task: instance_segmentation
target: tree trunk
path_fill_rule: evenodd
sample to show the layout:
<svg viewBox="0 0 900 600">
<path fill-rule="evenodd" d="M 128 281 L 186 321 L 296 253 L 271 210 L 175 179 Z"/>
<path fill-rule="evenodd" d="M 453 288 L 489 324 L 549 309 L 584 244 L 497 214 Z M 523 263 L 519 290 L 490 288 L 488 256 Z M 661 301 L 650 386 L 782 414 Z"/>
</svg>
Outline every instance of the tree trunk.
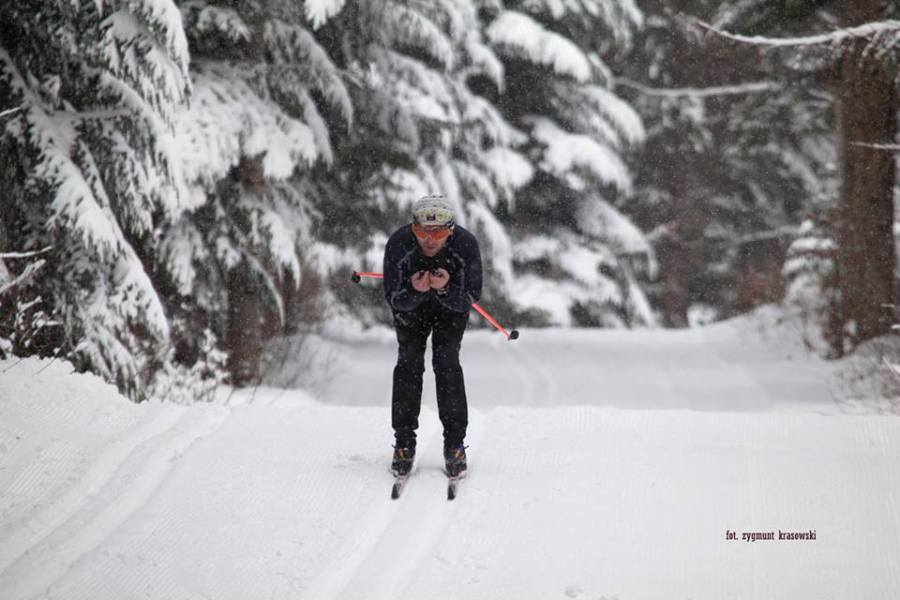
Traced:
<svg viewBox="0 0 900 600">
<path fill-rule="evenodd" d="M 265 315 L 262 305 L 262 292 L 249 264 L 244 260 L 229 271 L 227 276 L 228 320 L 226 338 L 226 344 L 228 352 L 228 368 L 231 384 L 238 387 L 260 383 L 260 365 L 264 340 Z M 263 166 L 264 153 L 253 157 L 244 156 L 235 170 L 239 194 L 252 194 L 260 196 L 264 193 L 265 185 Z"/>
<path fill-rule="evenodd" d="M 893 302 L 895 256 L 893 236 L 894 205 L 893 198 L 896 175 L 895 158 L 892 153 L 858 144 L 876 144 L 895 141 L 897 130 L 895 85 L 887 67 L 874 56 L 862 54 L 867 40 L 858 40 L 844 55 L 841 66 L 841 79 L 837 111 L 840 141 L 839 146 L 842 175 L 838 268 L 844 317 L 851 330 L 851 342 L 855 344 L 889 332 L 892 321 L 890 306 Z M 845 2 L 845 25 L 850 26 L 877 19 L 879 15 L 878 2 Z"/>
<path fill-rule="evenodd" d="M 229 305 L 228 310 L 228 327 L 226 344 L 228 348 L 228 369 L 232 386 L 240 387 L 259 383 L 261 357 L 263 344 L 262 335 L 262 313 L 256 283 L 248 266 L 243 262 L 229 272 L 227 280 Z"/>
</svg>

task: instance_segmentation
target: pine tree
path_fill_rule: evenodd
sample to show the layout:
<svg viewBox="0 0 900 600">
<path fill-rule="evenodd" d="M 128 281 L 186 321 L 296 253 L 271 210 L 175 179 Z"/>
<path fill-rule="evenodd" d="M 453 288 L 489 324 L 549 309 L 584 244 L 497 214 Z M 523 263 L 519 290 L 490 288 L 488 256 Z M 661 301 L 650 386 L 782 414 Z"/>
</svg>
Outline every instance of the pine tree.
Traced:
<svg viewBox="0 0 900 600">
<path fill-rule="evenodd" d="M 193 92 L 190 107 L 178 114 L 179 132 L 194 209 L 165 232 L 162 257 L 175 277 L 167 283 L 175 309 L 185 297 L 184 331 L 179 333 L 180 360 L 190 363 L 197 358 L 197 333 L 208 326 L 222 338 L 229 353 L 231 381 L 238 385 L 259 380 L 259 358 L 264 340 L 286 322 L 285 299 L 302 282 L 301 253 L 312 242 L 310 233 L 315 217 L 315 189 L 309 182 L 315 170 L 328 168 L 334 161 L 331 129 L 353 124 L 354 108 L 343 75 L 314 36 L 309 22 L 327 18 L 333 8 L 323 4 L 310 5 L 284 0 L 187 1 L 180 3 L 191 48 Z"/>
<path fill-rule="evenodd" d="M 135 398 L 142 398 L 143 387 L 168 343 L 169 325 L 159 296 L 150 279 L 159 226 L 185 209 L 172 127 L 177 107 L 188 94 L 188 54 L 180 16 L 173 3 L 166 0 L 119 2 L 74 2 L 63 0 L 4 2 L 0 8 L 0 30 L 4 31 L 0 57 L 0 107 L 22 109 L 4 118 L 0 154 L 8 250 L 33 251 L 47 247 L 46 264 L 30 286 L 50 320 L 39 341 L 42 353 L 64 355 L 82 368 L 95 370 Z"/>
<path fill-rule="evenodd" d="M 531 177 L 531 166 L 515 149 L 524 137 L 507 123 L 492 104 L 476 91 L 480 86 L 495 90 L 504 88 L 503 66 L 483 40 L 475 3 L 440 1 L 410 3 L 404 2 L 363 1 L 348 5 L 316 33 L 355 84 L 350 88 L 357 110 L 355 127 L 336 137 L 336 168 L 330 173 L 319 173 L 318 183 L 329 191 L 319 212 L 323 215 L 320 237 L 311 258 L 323 278 L 354 268 L 380 269 L 384 244 L 392 231 L 407 221 L 411 204 L 425 194 L 442 193 L 456 208 L 460 225 L 473 228 L 482 242 L 486 267 L 486 297 L 499 301 L 510 286 L 512 274 L 512 246 L 506 229 L 497 218 L 516 190 Z M 346 277 L 342 274 L 333 286 L 336 298 L 367 321 L 387 318 L 383 310 L 373 311 L 339 294 Z"/>
<path fill-rule="evenodd" d="M 637 282 L 635 266 L 652 272 L 654 258 L 648 241 L 618 208 L 632 191 L 631 174 L 623 159 L 623 152 L 644 140 L 644 129 L 636 112 L 612 91 L 612 71 L 603 59 L 629 43 L 634 31 L 642 25 L 642 14 L 633 2 L 504 2 L 493 11 L 485 11 L 486 35 L 503 60 L 507 85 L 497 100 L 505 118 L 526 135 L 525 152 L 534 169 L 534 177 L 518 195 L 508 214 L 515 230 L 516 266 L 521 275 L 517 282 L 516 303 L 541 309 L 545 323 L 613 326 L 651 324 L 656 321 Z"/>
<path fill-rule="evenodd" d="M 746 3 L 728 4 L 698 0 L 686 4 L 661 0 L 643 4 L 649 20 L 626 64 L 631 68 L 619 81 L 624 92 L 633 97 L 650 131 L 647 144 L 638 158 L 637 195 L 628 210 L 650 234 L 660 259 L 661 284 L 652 297 L 668 326 L 687 326 L 690 309 L 707 306 L 721 319 L 749 309 L 758 304 L 778 300 L 783 292 L 780 271 L 788 240 L 804 217 L 821 220 L 836 191 L 835 152 L 830 136 L 833 121 L 826 93 L 815 85 L 809 73 L 798 69 L 792 74 L 797 85 L 782 85 L 778 74 L 784 69 L 777 58 L 736 44 L 699 26 L 696 21 L 711 21 L 718 27 L 730 22 Z M 775 23 L 784 17 L 780 14 L 770 16 Z M 754 19 L 766 12 L 751 12 Z"/>
<path fill-rule="evenodd" d="M 853 3 L 821 2 L 800 2 L 801 14 L 811 15 L 817 28 L 809 36 L 809 28 L 802 30 L 806 36 L 785 39 L 777 30 L 770 39 L 732 37 L 742 43 L 774 48 L 785 63 L 815 73 L 820 86 L 832 94 L 838 135 L 837 143 L 840 183 L 840 197 L 830 233 L 837 241 L 836 279 L 841 290 L 839 315 L 847 342 L 853 345 L 889 332 L 893 318 L 895 252 L 893 231 L 894 213 L 893 205 L 897 179 L 895 159 L 884 147 L 893 145 L 897 137 L 897 85 L 900 78 L 900 8 L 895 3 L 873 0 Z M 837 355 L 844 351 L 844 340 L 833 338 L 833 350 Z M 747 13 L 738 11 L 732 21 L 739 25 Z M 842 27 L 834 31 L 833 23 L 839 23 Z"/>
<path fill-rule="evenodd" d="M 841 212 L 838 230 L 839 250 L 839 277 L 843 315 L 850 330 L 850 342 L 856 344 L 890 332 L 893 320 L 896 256 L 894 233 L 894 197 L 898 182 L 896 160 L 892 154 L 870 146 L 896 142 L 898 134 L 898 85 L 900 81 L 900 22 L 894 21 L 892 29 L 874 33 L 867 38 L 847 40 L 842 43 L 839 52 L 840 79 L 837 95 L 841 166 Z M 896 4 L 868 0 L 842 4 L 839 10 L 842 24 L 847 28 L 879 21 L 887 16 L 889 8 L 900 17 L 900 8 Z"/>
</svg>

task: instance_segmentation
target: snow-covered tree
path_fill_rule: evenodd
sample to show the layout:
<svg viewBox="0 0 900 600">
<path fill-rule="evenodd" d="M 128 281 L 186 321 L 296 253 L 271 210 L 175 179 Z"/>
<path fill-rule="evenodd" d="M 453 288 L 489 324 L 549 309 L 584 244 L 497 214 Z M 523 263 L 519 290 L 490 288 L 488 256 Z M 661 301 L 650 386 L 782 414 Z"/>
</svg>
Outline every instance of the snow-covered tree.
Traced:
<svg viewBox="0 0 900 600">
<path fill-rule="evenodd" d="M 840 317 L 845 323 L 843 329 L 852 345 L 889 332 L 894 319 L 890 306 L 894 304 L 896 254 L 894 235 L 894 198 L 898 180 L 895 157 L 883 148 L 895 143 L 898 133 L 897 97 L 900 72 L 900 4 L 878 0 L 865 0 L 857 2 L 827 2 L 805 3 L 805 13 L 810 16 L 807 26 L 793 31 L 776 28 L 755 27 L 753 33 L 766 33 L 766 37 L 736 35 L 719 31 L 720 35 L 750 47 L 770 50 L 790 67 L 814 73 L 820 87 L 831 94 L 835 114 L 837 158 L 840 185 L 839 202 L 831 223 L 837 246 L 837 283 L 841 291 Z M 721 25 L 741 30 L 748 11 L 725 12 Z M 837 339 L 833 351 L 842 352 L 843 342 Z"/>
<path fill-rule="evenodd" d="M 550 323 L 613 326 L 651 324 L 655 319 L 636 280 L 635 266 L 654 269 L 650 243 L 619 209 L 632 190 L 632 176 L 622 157 L 625 151 L 643 141 L 644 129 L 638 114 L 613 92 L 612 70 L 605 60 L 616 48 L 627 45 L 644 18 L 634 2 L 603 2 L 587 0 L 576 2 L 514 1 L 499 3 L 484 12 L 487 39 L 503 61 L 507 84 L 495 98 L 505 118 L 526 135 L 524 150 L 535 174 L 507 211 L 513 227 L 515 265 L 519 275 L 513 300 L 519 307 L 536 309 L 544 315 L 537 319 Z"/>
<path fill-rule="evenodd" d="M 807 220 L 801 226 L 795 238 L 789 246 L 783 268 L 783 275 L 787 283 L 784 304 L 797 317 L 803 328 L 803 338 L 808 348 L 821 354 L 839 356 L 843 351 L 843 320 L 840 315 L 840 292 L 837 285 L 837 247 L 824 228 L 815 224 L 812 220 Z"/>
<path fill-rule="evenodd" d="M 351 92 L 357 110 L 355 127 L 338 136 L 335 169 L 319 181 L 330 191 L 320 209 L 322 218 L 321 236 L 310 257 L 324 278 L 341 271 L 340 282 L 345 282 L 348 268 L 380 268 L 384 243 L 391 232 L 407 220 L 411 204 L 425 194 L 442 193 L 456 206 L 460 224 L 474 229 L 484 245 L 487 296 L 499 300 L 512 284 L 512 242 L 498 215 L 513 200 L 515 190 L 529 180 L 533 172 L 527 160 L 515 150 L 525 137 L 511 127 L 488 100 L 474 92 L 474 81 L 498 91 L 504 87 L 503 66 L 482 37 L 476 3 L 438 0 L 413 3 L 371 0 L 351 3 L 316 32 L 352 81 Z M 341 285 L 335 285 L 338 300 L 352 306 L 352 299 L 340 295 Z M 377 319 L 378 313 L 363 318 Z M 358 304 L 353 310 L 364 311 Z"/>
<path fill-rule="evenodd" d="M 780 272 L 787 241 L 803 217 L 824 218 L 824 210 L 836 193 L 835 151 L 831 136 L 832 118 L 828 93 L 810 82 L 808 74 L 796 71 L 797 85 L 783 85 L 778 77 L 779 61 L 728 41 L 699 26 L 695 20 L 713 21 L 730 14 L 735 5 L 699 0 L 683 3 L 658 0 L 642 3 L 648 20 L 626 62 L 628 68 L 619 79 L 620 90 L 633 99 L 648 127 L 648 140 L 637 159 L 636 199 L 627 209 L 650 234 L 660 260 L 660 284 L 652 296 L 667 325 L 685 326 L 692 306 L 712 307 L 721 318 L 779 298 L 782 291 Z"/>
<path fill-rule="evenodd" d="M 186 196 L 180 185 L 180 164 L 173 134 L 177 108 L 189 92 L 187 47 L 180 14 L 171 0 L 80 2 L 68 0 L 23 1 L 0 4 L 0 109 L 21 109 L 0 119 L 0 157 L 7 250 L 36 251 L 48 247 L 45 265 L 31 283 L 55 331 L 44 336 L 42 352 L 64 355 L 82 368 L 91 368 L 136 397 L 168 344 L 169 326 L 162 303 L 150 277 L 160 224 L 176 217 L 185 208 Z"/>
<path fill-rule="evenodd" d="M 344 77 L 313 34 L 312 26 L 331 15 L 332 6 L 283 0 L 188 0 L 179 2 L 191 48 L 193 93 L 189 106 L 177 114 L 178 133 L 193 210 L 165 230 L 161 257 L 174 277 L 169 280 L 174 308 L 184 305 L 186 331 L 179 332 L 181 358 L 190 362 L 199 349 L 197 333 L 209 325 L 223 338 L 230 355 L 232 380 L 237 384 L 255 380 L 267 320 L 285 323 L 285 293 L 297 287 L 302 280 L 301 255 L 311 241 L 316 188 L 308 183 L 317 169 L 327 169 L 334 161 L 332 128 L 352 125 L 354 110 Z"/>
</svg>

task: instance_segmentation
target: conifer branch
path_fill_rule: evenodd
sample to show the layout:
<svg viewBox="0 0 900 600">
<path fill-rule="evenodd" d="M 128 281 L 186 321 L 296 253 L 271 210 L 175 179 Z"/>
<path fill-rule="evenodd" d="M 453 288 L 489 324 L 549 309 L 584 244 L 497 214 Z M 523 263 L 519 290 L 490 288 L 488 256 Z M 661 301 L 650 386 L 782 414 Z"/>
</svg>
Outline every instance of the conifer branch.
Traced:
<svg viewBox="0 0 900 600">
<path fill-rule="evenodd" d="M 26 281 L 34 276 L 47 262 L 43 259 L 28 265 L 22 273 L 12 280 L 4 282 L 0 286 L 0 297 L 9 290 L 22 284 Z"/>
</svg>

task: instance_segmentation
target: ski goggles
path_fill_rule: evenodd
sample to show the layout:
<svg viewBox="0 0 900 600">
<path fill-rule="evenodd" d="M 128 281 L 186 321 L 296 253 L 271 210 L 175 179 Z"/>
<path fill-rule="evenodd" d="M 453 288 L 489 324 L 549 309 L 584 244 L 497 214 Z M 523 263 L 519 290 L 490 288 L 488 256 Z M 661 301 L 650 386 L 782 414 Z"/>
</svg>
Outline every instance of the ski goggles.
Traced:
<svg viewBox="0 0 900 600">
<path fill-rule="evenodd" d="M 417 238 L 422 241 L 429 240 L 435 242 L 442 241 L 449 237 L 453 230 L 452 226 L 431 227 L 427 228 L 422 226 L 417 223 L 412 223 L 412 231 Z"/>
</svg>

